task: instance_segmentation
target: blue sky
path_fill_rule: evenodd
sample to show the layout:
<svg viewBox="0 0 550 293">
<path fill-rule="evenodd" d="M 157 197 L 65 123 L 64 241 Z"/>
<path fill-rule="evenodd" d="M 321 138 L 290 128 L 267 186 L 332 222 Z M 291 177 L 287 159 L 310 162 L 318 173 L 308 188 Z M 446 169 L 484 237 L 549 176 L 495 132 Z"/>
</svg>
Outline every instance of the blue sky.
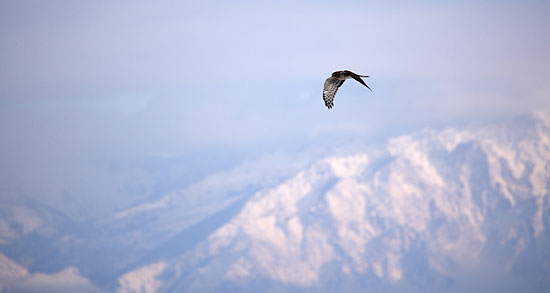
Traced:
<svg viewBox="0 0 550 293">
<path fill-rule="evenodd" d="M 0 132 L 0 180 L 8 191 L 32 196 L 50 194 L 54 197 L 91 198 L 101 194 L 115 194 L 132 182 L 140 195 L 137 200 L 150 196 L 163 184 L 222 168 L 249 157 L 277 153 L 301 152 L 353 142 L 369 142 L 423 127 L 437 127 L 514 115 L 548 106 L 550 97 L 550 3 L 546 1 L 427 1 L 420 2 L 388 1 L 381 4 L 377 1 L 269 1 L 265 2 L 243 1 L 116 1 L 3 1 L 0 5 Z M 338 92 L 333 110 L 326 110 L 321 99 L 324 79 L 338 69 L 348 69 L 372 76 L 367 81 L 374 92 L 366 91 L 360 84 L 348 81 Z M 147 172 L 151 161 L 172 161 L 158 172 L 176 173 L 171 180 Z M 171 164 L 186 164 L 186 171 L 174 171 Z M 118 207 L 130 204 L 122 199 Z"/>
</svg>

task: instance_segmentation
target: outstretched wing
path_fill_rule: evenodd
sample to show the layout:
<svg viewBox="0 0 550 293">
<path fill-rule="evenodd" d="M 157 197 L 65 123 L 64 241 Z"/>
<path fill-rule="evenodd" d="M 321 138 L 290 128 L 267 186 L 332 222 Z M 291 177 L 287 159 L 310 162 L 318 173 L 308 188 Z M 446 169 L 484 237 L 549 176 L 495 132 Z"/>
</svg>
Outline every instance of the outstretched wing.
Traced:
<svg viewBox="0 0 550 293">
<path fill-rule="evenodd" d="M 334 104 L 333 101 L 336 93 L 339 87 L 343 84 L 345 80 L 341 80 L 334 77 L 330 77 L 328 78 L 327 78 L 324 84 L 323 99 L 326 106 L 330 109 L 332 108 Z"/>
<path fill-rule="evenodd" d="M 350 71 L 346 71 L 348 70 L 344 71 L 347 72 L 351 77 L 357 81 L 362 84 L 370 90 L 372 91 L 368 85 L 363 81 L 361 77 L 369 77 L 367 76 L 361 76 Z"/>
</svg>

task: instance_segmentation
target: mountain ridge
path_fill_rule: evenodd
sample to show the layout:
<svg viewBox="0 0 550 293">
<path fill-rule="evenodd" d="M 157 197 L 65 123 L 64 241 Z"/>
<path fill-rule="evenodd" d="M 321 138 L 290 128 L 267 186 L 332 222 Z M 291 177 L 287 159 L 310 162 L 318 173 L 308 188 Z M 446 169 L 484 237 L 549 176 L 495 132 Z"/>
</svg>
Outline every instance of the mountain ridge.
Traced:
<svg viewBox="0 0 550 293">
<path fill-rule="evenodd" d="M 426 129 L 392 138 L 387 143 L 337 155 L 301 157 L 273 157 L 243 164 L 225 172 L 210 175 L 182 189 L 175 190 L 151 201 L 135 205 L 96 222 L 73 223 L 51 208 L 33 204 L 32 200 L 6 201 L 0 221 L 0 251 L 10 268 L 18 267 L 26 273 L 14 279 L 7 270 L 0 271 L 0 280 L 7 280 L 3 288 L 18 288 L 19 282 L 46 271 L 48 277 L 68 276 L 89 290 L 92 285 L 107 291 L 132 292 L 206 292 L 218 290 L 242 292 L 326 292 L 343 291 L 406 292 L 523 291 L 544 292 L 550 285 L 550 174 L 550 119 L 540 113 L 495 123 L 463 128 Z M 13 250 L 21 243 L 34 243 L 33 251 Z M 43 255 L 55 255 L 56 260 L 49 265 Z M 45 251 L 36 250 L 43 243 Z"/>
<path fill-rule="evenodd" d="M 550 126 L 547 120 L 534 116 L 517 118 L 536 127 L 519 134 L 511 127 L 522 123 L 467 130 L 447 129 L 442 131 L 424 130 L 390 140 L 383 155 L 379 157 L 363 153 L 337 158 L 326 158 L 275 187 L 259 191 L 248 201 L 239 215 L 211 235 L 194 253 L 208 259 L 231 259 L 226 263 L 215 260 L 216 270 L 207 264 L 194 270 L 207 275 L 209 270 L 217 272 L 215 277 L 194 276 L 201 279 L 227 280 L 245 284 L 259 277 L 301 288 L 317 288 L 323 266 L 337 264 L 342 276 L 360 276 L 384 280 L 391 284 L 417 278 L 404 268 L 404 259 L 414 257 L 408 254 L 412 247 L 422 247 L 426 256 L 421 265 L 445 280 L 495 261 L 500 262 L 499 270 L 504 274 L 513 272 L 515 260 L 541 236 L 548 238 L 547 206 L 550 177 L 550 144 L 548 138 Z M 196 284 L 188 276 L 186 286 Z M 514 219 L 496 223 L 506 217 Z M 522 206 L 530 206 L 526 211 Z"/>
</svg>

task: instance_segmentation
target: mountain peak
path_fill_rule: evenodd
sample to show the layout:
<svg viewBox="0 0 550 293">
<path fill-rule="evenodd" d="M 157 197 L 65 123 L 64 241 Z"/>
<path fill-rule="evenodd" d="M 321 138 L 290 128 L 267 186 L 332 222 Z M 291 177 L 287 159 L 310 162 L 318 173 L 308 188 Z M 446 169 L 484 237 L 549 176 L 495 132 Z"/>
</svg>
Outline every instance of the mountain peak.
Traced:
<svg viewBox="0 0 550 293">
<path fill-rule="evenodd" d="M 549 234 L 542 217 L 546 215 L 543 202 L 548 202 L 550 149 L 547 133 L 548 121 L 534 117 L 535 128 L 522 129 L 523 135 L 515 135 L 515 130 L 500 125 L 470 129 L 425 130 L 391 139 L 382 150 L 322 159 L 278 185 L 260 190 L 247 201 L 238 215 L 211 235 L 195 249 L 202 265 L 177 283 L 192 285 L 196 277 L 248 285 L 256 280 L 300 288 L 322 288 L 333 276 L 323 276 L 328 270 L 345 279 L 358 280 L 365 278 L 393 284 L 410 282 L 420 277 L 411 268 L 411 262 L 438 278 L 455 278 L 463 271 L 483 265 L 487 261 L 502 263 L 502 271 L 511 273 L 516 261 L 527 250 Z M 529 219 L 529 226 L 518 225 L 521 219 Z"/>
</svg>

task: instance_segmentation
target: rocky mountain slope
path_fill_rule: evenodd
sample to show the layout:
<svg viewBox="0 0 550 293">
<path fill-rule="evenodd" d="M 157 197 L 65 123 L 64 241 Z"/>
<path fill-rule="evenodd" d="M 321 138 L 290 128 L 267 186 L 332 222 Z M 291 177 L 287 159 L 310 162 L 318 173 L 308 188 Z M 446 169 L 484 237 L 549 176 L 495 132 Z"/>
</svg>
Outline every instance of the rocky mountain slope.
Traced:
<svg viewBox="0 0 550 293">
<path fill-rule="evenodd" d="M 363 151 L 341 156 L 321 157 L 304 169 L 294 162 L 271 159 L 255 164 L 246 164 L 229 172 L 212 175 L 197 183 L 154 200 L 121 211 L 107 219 L 99 219 L 94 223 L 70 223 L 50 209 L 21 201 L 4 203 L 0 220 L 0 288 L 26 288 L 20 283 L 41 271 L 48 271 L 49 277 L 62 275 L 90 289 L 91 283 L 102 290 L 125 292 L 211 292 L 215 290 L 246 292 L 396 292 L 435 292 L 516 291 L 547 292 L 550 284 L 550 117 L 541 114 L 521 117 L 501 123 L 469 128 L 438 130 L 428 129 L 392 139 L 382 147 L 367 147 Z"/>
<path fill-rule="evenodd" d="M 550 120 L 543 116 L 522 117 L 504 124 L 465 130 L 449 129 L 442 131 L 427 130 L 393 139 L 382 149 L 376 149 L 344 157 L 325 158 L 278 185 L 258 191 L 248 200 L 238 215 L 212 234 L 195 249 L 175 260 L 164 260 L 153 265 L 162 266 L 162 288 L 196 291 L 226 288 L 242 289 L 267 287 L 274 290 L 361 291 L 367 288 L 383 291 L 400 288 L 412 291 L 470 290 L 495 286 L 505 291 L 528 287 L 533 290 L 550 287 L 550 197 Z M 472 288 L 463 288 L 460 280 L 469 280 Z"/>
</svg>

